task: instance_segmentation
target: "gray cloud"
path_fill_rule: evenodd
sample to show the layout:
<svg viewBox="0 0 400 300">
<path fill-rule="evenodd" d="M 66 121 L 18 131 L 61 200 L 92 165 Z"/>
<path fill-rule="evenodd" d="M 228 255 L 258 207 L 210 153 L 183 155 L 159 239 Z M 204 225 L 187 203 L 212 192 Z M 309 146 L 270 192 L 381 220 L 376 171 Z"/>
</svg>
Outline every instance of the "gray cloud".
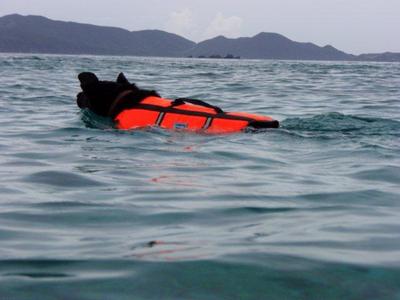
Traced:
<svg viewBox="0 0 400 300">
<path fill-rule="evenodd" d="M 175 33 L 180 35 L 187 36 L 191 35 L 191 32 L 192 34 L 194 30 L 197 30 L 195 23 L 193 19 L 193 14 L 191 10 L 187 8 L 183 8 L 183 9 L 177 11 L 173 11 L 170 15 L 166 25 L 164 28 L 167 31 Z"/>
<path fill-rule="evenodd" d="M 227 37 L 239 37 L 242 32 L 243 19 L 237 16 L 225 17 L 222 13 L 218 13 L 215 17 L 210 23 L 203 34 L 203 38 L 211 38 L 219 35 L 223 35 Z"/>
</svg>

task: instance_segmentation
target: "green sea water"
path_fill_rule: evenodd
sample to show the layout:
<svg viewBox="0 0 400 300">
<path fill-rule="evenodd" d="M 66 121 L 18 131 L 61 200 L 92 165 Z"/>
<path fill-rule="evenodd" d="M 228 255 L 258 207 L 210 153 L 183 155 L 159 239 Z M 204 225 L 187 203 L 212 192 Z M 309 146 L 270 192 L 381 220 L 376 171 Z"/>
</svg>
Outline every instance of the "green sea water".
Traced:
<svg viewBox="0 0 400 300">
<path fill-rule="evenodd" d="M 159 299 L 400 299 L 400 63 L 221 60 L 0 54 L 0 300 Z M 244 111 L 269 115 L 281 121 L 281 128 L 253 133 L 210 135 L 166 131 L 156 128 L 123 132 L 114 129 L 109 121 L 87 112 L 79 112 L 74 99 L 79 90 L 78 72 L 95 71 L 101 79 L 114 80 L 121 71 L 140 87 L 155 89 L 165 98 L 192 97 L 205 100 L 228 111 Z"/>
</svg>

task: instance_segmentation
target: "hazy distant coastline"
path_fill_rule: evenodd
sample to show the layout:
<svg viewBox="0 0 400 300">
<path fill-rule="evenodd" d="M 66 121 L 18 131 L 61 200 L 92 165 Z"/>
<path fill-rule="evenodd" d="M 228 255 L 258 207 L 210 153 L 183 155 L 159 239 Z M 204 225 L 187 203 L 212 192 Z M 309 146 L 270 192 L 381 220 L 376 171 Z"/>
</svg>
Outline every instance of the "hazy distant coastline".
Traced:
<svg viewBox="0 0 400 300">
<path fill-rule="evenodd" d="M 352 55 L 339 50 L 329 45 L 320 47 L 312 43 L 302 43 L 293 41 L 277 33 L 260 33 L 252 37 L 243 37 L 235 39 L 231 39 L 221 36 L 198 43 L 193 42 L 178 35 L 158 30 L 129 31 L 121 28 L 99 26 L 72 22 L 56 21 L 40 16 L 23 16 L 15 14 L 0 17 L 0 52 L 31 53 L 64 54 L 128 55 L 137 56 L 180 57 L 195 57 L 262 59 L 311 60 L 369 61 L 400 62 L 400 53 L 385 53 Z"/>
</svg>

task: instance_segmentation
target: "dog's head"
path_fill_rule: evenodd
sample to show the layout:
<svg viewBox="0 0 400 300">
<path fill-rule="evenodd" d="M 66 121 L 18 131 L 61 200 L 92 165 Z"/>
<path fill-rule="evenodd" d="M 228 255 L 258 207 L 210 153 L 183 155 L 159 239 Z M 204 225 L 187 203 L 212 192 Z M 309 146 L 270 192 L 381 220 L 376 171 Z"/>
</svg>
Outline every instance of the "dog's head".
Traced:
<svg viewBox="0 0 400 300">
<path fill-rule="evenodd" d="M 131 84 L 121 72 L 115 82 L 109 81 L 100 81 L 95 74 L 89 72 L 79 73 L 78 78 L 81 84 L 82 91 L 77 96 L 77 105 L 81 108 L 87 108 L 99 115 L 108 117 L 110 109 L 116 99 L 122 92 L 130 90 L 137 93 L 139 90 L 135 84 Z"/>
</svg>

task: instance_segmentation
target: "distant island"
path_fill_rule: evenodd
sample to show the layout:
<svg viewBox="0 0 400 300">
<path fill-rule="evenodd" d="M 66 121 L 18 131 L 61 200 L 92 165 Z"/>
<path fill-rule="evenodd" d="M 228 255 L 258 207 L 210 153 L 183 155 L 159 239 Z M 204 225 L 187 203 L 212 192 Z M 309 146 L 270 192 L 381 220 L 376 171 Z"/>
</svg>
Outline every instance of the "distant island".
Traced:
<svg viewBox="0 0 400 300">
<path fill-rule="evenodd" d="M 220 36 L 198 43 L 189 40 L 178 35 L 159 30 L 128 31 L 120 28 L 100 26 L 72 22 L 56 21 L 40 16 L 24 16 L 16 14 L 0 17 L 0 52 L 20 53 L 73 54 L 111 55 L 207 58 L 242 59 L 271 59 L 294 60 L 370 61 L 385 62 L 400 62 L 400 53 L 386 53 L 354 55 L 343 52 L 329 45 L 321 47 L 311 43 L 304 43 L 293 41 L 280 34 L 263 32 L 251 37 L 244 37 L 233 39 Z"/>
<path fill-rule="evenodd" d="M 241 57 L 239 56 L 235 56 L 231 54 L 227 54 L 226 56 L 222 56 L 218 54 L 215 54 L 207 56 L 201 55 L 197 56 L 197 58 L 203 58 L 218 59 L 241 59 Z M 190 55 L 186 58 L 196 58 L 191 55 Z"/>
</svg>

